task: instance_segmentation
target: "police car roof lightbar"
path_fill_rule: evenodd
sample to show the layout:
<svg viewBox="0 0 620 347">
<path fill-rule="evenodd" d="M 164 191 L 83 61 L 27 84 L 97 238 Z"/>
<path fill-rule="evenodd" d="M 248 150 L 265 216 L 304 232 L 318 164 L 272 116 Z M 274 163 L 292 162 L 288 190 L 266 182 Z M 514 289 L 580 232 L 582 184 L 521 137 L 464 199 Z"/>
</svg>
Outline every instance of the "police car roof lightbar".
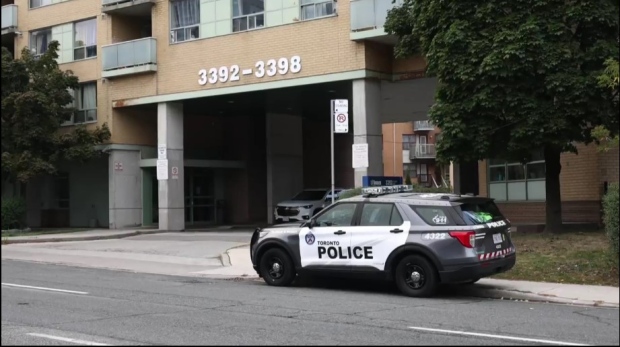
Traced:
<svg viewBox="0 0 620 347">
<path fill-rule="evenodd" d="M 377 196 L 387 194 L 395 193 L 408 192 L 413 191 L 413 187 L 410 185 L 395 185 L 391 186 L 386 186 L 368 187 L 362 188 L 362 196 Z"/>
</svg>

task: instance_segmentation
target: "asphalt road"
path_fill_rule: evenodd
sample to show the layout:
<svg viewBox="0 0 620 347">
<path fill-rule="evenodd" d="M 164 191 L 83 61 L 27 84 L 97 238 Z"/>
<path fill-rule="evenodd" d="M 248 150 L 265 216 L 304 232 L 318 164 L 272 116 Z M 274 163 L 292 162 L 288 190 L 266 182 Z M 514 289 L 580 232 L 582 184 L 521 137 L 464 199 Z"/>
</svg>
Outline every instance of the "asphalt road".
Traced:
<svg viewBox="0 0 620 347">
<path fill-rule="evenodd" d="M 187 345 L 324 344 L 391 345 L 567 345 L 582 344 L 619 345 L 619 313 L 617 309 L 592 308 L 537 303 L 474 299 L 457 296 L 458 287 L 449 288 L 434 299 L 414 299 L 401 296 L 390 285 L 336 280 L 322 281 L 318 284 L 281 288 L 269 287 L 259 280 L 222 280 L 156 275 L 2 260 L 1 345 L 134 345 L 157 344 Z"/>
</svg>

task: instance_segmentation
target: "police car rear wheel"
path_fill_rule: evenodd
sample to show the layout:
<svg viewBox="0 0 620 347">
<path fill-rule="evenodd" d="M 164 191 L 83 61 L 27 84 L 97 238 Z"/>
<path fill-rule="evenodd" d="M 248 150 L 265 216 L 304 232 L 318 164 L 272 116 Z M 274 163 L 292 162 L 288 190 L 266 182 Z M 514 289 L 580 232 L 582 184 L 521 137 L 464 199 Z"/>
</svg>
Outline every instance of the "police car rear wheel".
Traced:
<svg viewBox="0 0 620 347">
<path fill-rule="evenodd" d="M 417 255 L 411 255 L 403 258 L 399 263 L 396 269 L 395 276 L 395 281 L 398 288 L 405 295 L 413 297 L 421 297 L 432 296 L 435 292 L 438 283 L 437 274 L 433 266 L 429 261 L 422 257 Z"/>
<path fill-rule="evenodd" d="M 291 284 L 295 277 L 295 272 L 293 264 L 289 256 L 282 250 L 275 248 L 265 252 L 261 258 L 260 265 L 260 269 L 261 275 L 267 284 L 275 286 L 287 286 Z"/>
</svg>

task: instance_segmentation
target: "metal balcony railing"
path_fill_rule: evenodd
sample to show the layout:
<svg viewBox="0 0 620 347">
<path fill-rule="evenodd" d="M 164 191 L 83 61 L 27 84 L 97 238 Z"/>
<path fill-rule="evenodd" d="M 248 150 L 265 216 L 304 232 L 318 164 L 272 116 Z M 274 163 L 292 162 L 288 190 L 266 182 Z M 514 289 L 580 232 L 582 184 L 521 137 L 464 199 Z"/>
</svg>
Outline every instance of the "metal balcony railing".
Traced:
<svg viewBox="0 0 620 347">
<path fill-rule="evenodd" d="M 397 0 L 396 3 L 392 3 L 392 0 L 351 0 L 350 5 L 350 26 L 351 31 L 371 30 L 372 29 L 382 28 L 385 23 L 388 11 L 393 8 L 402 4 L 402 0 Z"/>
<path fill-rule="evenodd" d="M 17 11 L 18 9 L 17 5 L 13 4 L 2 6 L 1 11 L 1 27 L 3 35 L 7 31 L 13 30 L 13 31 L 17 29 L 18 19 Z"/>
<path fill-rule="evenodd" d="M 108 45 L 102 47 L 102 61 L 103 71 L 109 71 L 148 65 L 157 65 L 157 52 L 156 39 L 152 37 L 139 39 Z"/>
<path fill-rule="evenodd" d="M 435 144 L 416 144 L 415 147 L 411 148 L 410 151 L 410 159 L 432 159 L 436 158 L 436 149 Z"/>
<path fill-rule="evenodd" d="M 435 127 L 433 123 L 429 120 L 426 120 L 422 121 L 415 121 L 414 124 L 414 130 L 417 131 L 431 131 L 435 129 Z"/>
</svg>

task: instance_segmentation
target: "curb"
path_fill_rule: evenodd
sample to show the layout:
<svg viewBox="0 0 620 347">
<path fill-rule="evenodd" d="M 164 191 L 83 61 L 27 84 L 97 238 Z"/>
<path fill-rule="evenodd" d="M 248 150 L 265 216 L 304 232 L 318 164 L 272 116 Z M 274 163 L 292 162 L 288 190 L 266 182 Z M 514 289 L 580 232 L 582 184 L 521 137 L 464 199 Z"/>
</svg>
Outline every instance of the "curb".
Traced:
<svg viewBox="0 0 620 347">
<path fill-rule="evenodd" d="M 241 245 L 240 245 L 227 249 L 224 253 L 220 254 L 220 259 L 224 267 L 228 267 L 232 266 L 230 259 L 229 251 L 234 249 L 246 247 L 250 245 L 250 243 L 246 243 Z"/>
<path fill-rule="evenodd" d="M 69 237 L 55 238 L 39 239 L 35 236 L 31 239 L 12 240 L 9 238 L 5 240 L 2 240 L 2 245 L 15 244 L 38 243 L 62 242 L 81 241 L 105 240 L 112 239 L 119 239 L 129 237 L 144 235 L 163 233 L 168 233 L 172 231 L 156 230 L 151 231 L 137 231 L 125 233 L 110 235 L 86 236 L 79 236 Z"/>
<path fill-rule="evenodd" d="M 546 303 L 552 303 L 568 305 L 584 306 L 595 307 L 614 308 L 616 309 L 620 307 L 618 304 L 601 301 L 582 300 L 565 298 L 549 295 L 542 295 L 531 292 L 523 292 L 507 290 L 487 288 L 476 288 L 474 284 L 473 287 L 462 293 L 465 295 L 473 297 L 506 300 L 513 300 L 529 302 Z"/>
</svg>

